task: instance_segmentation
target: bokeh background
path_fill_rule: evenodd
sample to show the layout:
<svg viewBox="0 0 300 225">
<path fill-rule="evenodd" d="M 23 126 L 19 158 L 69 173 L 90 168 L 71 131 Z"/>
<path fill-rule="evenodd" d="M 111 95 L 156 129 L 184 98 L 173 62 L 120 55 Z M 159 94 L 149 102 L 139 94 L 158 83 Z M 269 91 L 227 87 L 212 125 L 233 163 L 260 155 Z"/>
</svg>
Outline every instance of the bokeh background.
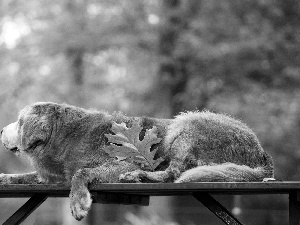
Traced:
<svg viewBox="0 0 300 225">
<path fill-rule="evenodd" d="M 300 4 L 298 0 L 147 0 L 0 0 L 0 128 L 16 120 L 18 113 L 25 105 L 39 101 L 51 101 L 59 103 L 67 103 L 87 108 L 103 109 L 109 112 L 122 111 L 131 116 L 143 115 L 157 117 L 170 118 L 182 111 L 207 109 L 216 112 L 226 113 L 244 121 L 256 132 L 265 150 L 274 158 L 276 179 L 296 181 L 300 179 L 300 20 Z M 68 199 L 49 199 L 23 223 L 26 224 L 146 224 L 222 224 L 206 209 L 194 199 L 188 197 L 166 198 L 152 198 L 150 207 L 119 206 L 109 205 L 94 205 L 89 217 L 78 223 L 70 216 Z M 247 224 L 286 224 L 288 220 L 287 207 L 287 196 L 282 195 L 268 196 L 215 196 L 230 209 L 240 209 L 234 211 L 239 219 Z M 21 173 L 33 171 L 32 166 L 23 158 L 11 154 L 0 145 L 0 173 Z M 26 199 L 9 199 L 1 198 L 0 203 L 0 222 L 4 222 Z"/>
</svg>

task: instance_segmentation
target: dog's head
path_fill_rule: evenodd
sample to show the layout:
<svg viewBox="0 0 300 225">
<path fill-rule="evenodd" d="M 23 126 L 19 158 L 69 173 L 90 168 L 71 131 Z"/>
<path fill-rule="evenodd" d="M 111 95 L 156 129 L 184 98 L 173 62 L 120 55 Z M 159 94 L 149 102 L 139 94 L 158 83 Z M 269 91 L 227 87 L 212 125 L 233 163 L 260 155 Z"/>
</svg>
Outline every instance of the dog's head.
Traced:
<svg viewBox="0 0 300 225">
<path fill-rule="evenodd" d="M 54 103 L 38 103 L 31 105 L 27 106 L 22 110 L 20 111 L 18 119 L 16 122 L 12 123 L 2 129 L 1 134 L 1 139 L 4 146 L 8 149 L 15 153 L 30 152 L 42 145 L 46 145 L 51 135 L 53 128 L 54 123 L 53 122 L 57 111 L 58 105 Z"/>
<path fill-rule="evenodd" d="M 2 142 L 5 147 L 13 152 L 18 153 L 31 153 L 35 150 L 45 148 L 48 144 L 52 136 L 56 134 L 56 130 L 64 123 L 70 122 L 72 120 L 80 118 L 85 114 L 85 111 L 79 109 L 71 106 L 58 104 L 49 102 L 40 102 L 27 106 L 21 110 L 17 121 L 3 128 L 1 132 L 1 138 Z"/>
</svg>

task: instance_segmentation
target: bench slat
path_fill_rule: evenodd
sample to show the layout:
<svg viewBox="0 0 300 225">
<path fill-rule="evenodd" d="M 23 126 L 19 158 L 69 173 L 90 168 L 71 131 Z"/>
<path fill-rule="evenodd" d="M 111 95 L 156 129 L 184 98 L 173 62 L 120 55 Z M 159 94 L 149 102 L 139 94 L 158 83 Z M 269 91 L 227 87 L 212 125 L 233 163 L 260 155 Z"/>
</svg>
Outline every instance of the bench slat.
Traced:
<svg viewBox="0 0 300 225">
<path fill-rule="evenodd" d="M 210 194 L 289 194 L 290 214 L 289 221 L 291 225 L 298 224 L 300 218 L 299 214 L 300 206 L 299 198 L 300 194 L 300 182 L 285 182 L 274 181 L 270 182 L 220 182 L 186 183 L 179 184 L 177 183 L 146 183 L 132 184 L 118 183 L 100 184 L 94 183 L 89 186 L 89 188 L 94 197 L 95 202 L 115 204 L 132 204 L 149 205 L 149 196 L 187 195 L 192 195 L 201 202 L 227 224 L 241 224 L 231 213 L 213 198 Z M 23 206 L 4 223 L 6 225 L 19 224 L 37 207 L 48 197 L 68 197 L 70 191 L 70 187 L 61 185 L 48 185 L 38 184 L 34 185 L 17 184 L 15 185 L 0 185 L 0 197 L 28 197 L 32 196 Z"/>
<path fill-rule="evenodd" d="M 158 196 L 181 195 L 188 195 L 195 192 L 208 192 L 212 194 L 282 194 L 286 194 L 292 191 L 300 191 L 300 182 L 205 182 L 201 183 L 140 183 L 136 184 L 130 183 L 110 183 L 92 184 L 88 187 L 91 191 L 101 193 L 119 193 L 141 195 Z M 18 184 L 14 185 L 0 185 L 0 197 L 29 197 L 35 194 L 48 194 L 49 197 L 68 197 L 70 189 L 70 187 L 61 185 L 49 185 L 37 184 L 35 185 Z"/>
</svg>

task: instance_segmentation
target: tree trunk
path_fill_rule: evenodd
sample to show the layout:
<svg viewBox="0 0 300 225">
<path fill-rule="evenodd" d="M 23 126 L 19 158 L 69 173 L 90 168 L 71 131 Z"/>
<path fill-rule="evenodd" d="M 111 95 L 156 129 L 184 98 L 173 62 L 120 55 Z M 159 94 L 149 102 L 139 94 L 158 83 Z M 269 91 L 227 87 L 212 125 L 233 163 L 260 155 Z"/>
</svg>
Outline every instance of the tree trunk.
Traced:
<svg viewBox="0 0 300 225">
<path fill-rule="evenodd" d="M 169 117 L 177 114 L 181 111 L 184 110 L 181 96 L 185 91 L 189 77 L 188 68 L 188 63 L 191 57 L 184 52 L 178 51 L 178 43 L 181 37 L 180 37 L 189 27 L 189 23 L 194 16 L 197 15 L 200 4 L 201 1 L 193 0 L 186 2 L 179 0 L 164 0 L 162 3 L 163 7 L 162 8 L 162 24 L 159 37 L 159 47 L 158 52 L 160 63 L 158 72 L 157 87 L 157 107 L 156 116 L 161 117 Z"/>
<path fill-rule="evenodd" d="M 157 86 L 156 84 L 157 90 L 155 91 L 157 100 L 155 117 L 161 117 L 166 118 L 170 117 L 173 113 L 173 95 L 172 90 L 174 85 L 174 81 L 178 73 L 175 60 L 173 57 L 173 53 L 176 45 L 176 40 L 178 36 L 178 24 L 180 23 L 180 19 L 178 14 L 180 6 L 181 0 L 163 0 L 162 2 L 163 8 L 162 13 L 164 13 L 161 18 L 162 18 L 162 25 L 160 30 L 159 39 L 158 55 L 160 62 L 158 73 Z"/>
<path fill-rule="evenodd" d="M 83 62 L 84 50 L 83 50 L 79 48 L 69 48 L 66 53 L 67 59 L 69 63 L 69 68 L 71 77 L 70 86 L 70 91 L 71 103 L 78 106 L 83 107 L 84 107 L 85 102 L 84 83 L 83 77 L 84 79 L 84 64 Z"/>
</svg>

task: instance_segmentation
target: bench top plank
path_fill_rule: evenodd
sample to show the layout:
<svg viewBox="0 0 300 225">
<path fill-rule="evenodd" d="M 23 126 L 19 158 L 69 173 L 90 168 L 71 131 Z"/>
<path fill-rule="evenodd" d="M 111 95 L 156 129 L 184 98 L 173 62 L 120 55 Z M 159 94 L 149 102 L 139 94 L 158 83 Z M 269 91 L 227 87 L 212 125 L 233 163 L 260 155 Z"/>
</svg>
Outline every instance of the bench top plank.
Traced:
<svg viewBox="0 0 300 225">
<path fill-rule="evenodd" d="M 300 191 L 300 182 L 294 182 L 290 181 L 286 182 L 280 182 L 277 181 L 273 182 L 209 182 L 187 183 L 109 183 L 100 183 L 98 184 L 94 183 L 89 186 L 91 192 L 104 193 L 118 193 L 139 195 L 160 196 L 185 195 L 189 195 L 196 192 L 207 192 L 211 194 L 287 194 L 293 191 Z M 0 197 L 29 197 L 34 194 L 45 193 L 52 197 L 66 197 L 69 195 L 70 187 L 62 185 L 46 184 L 12 184 L 8 185 L 0 185 Z"/>
</svg>

